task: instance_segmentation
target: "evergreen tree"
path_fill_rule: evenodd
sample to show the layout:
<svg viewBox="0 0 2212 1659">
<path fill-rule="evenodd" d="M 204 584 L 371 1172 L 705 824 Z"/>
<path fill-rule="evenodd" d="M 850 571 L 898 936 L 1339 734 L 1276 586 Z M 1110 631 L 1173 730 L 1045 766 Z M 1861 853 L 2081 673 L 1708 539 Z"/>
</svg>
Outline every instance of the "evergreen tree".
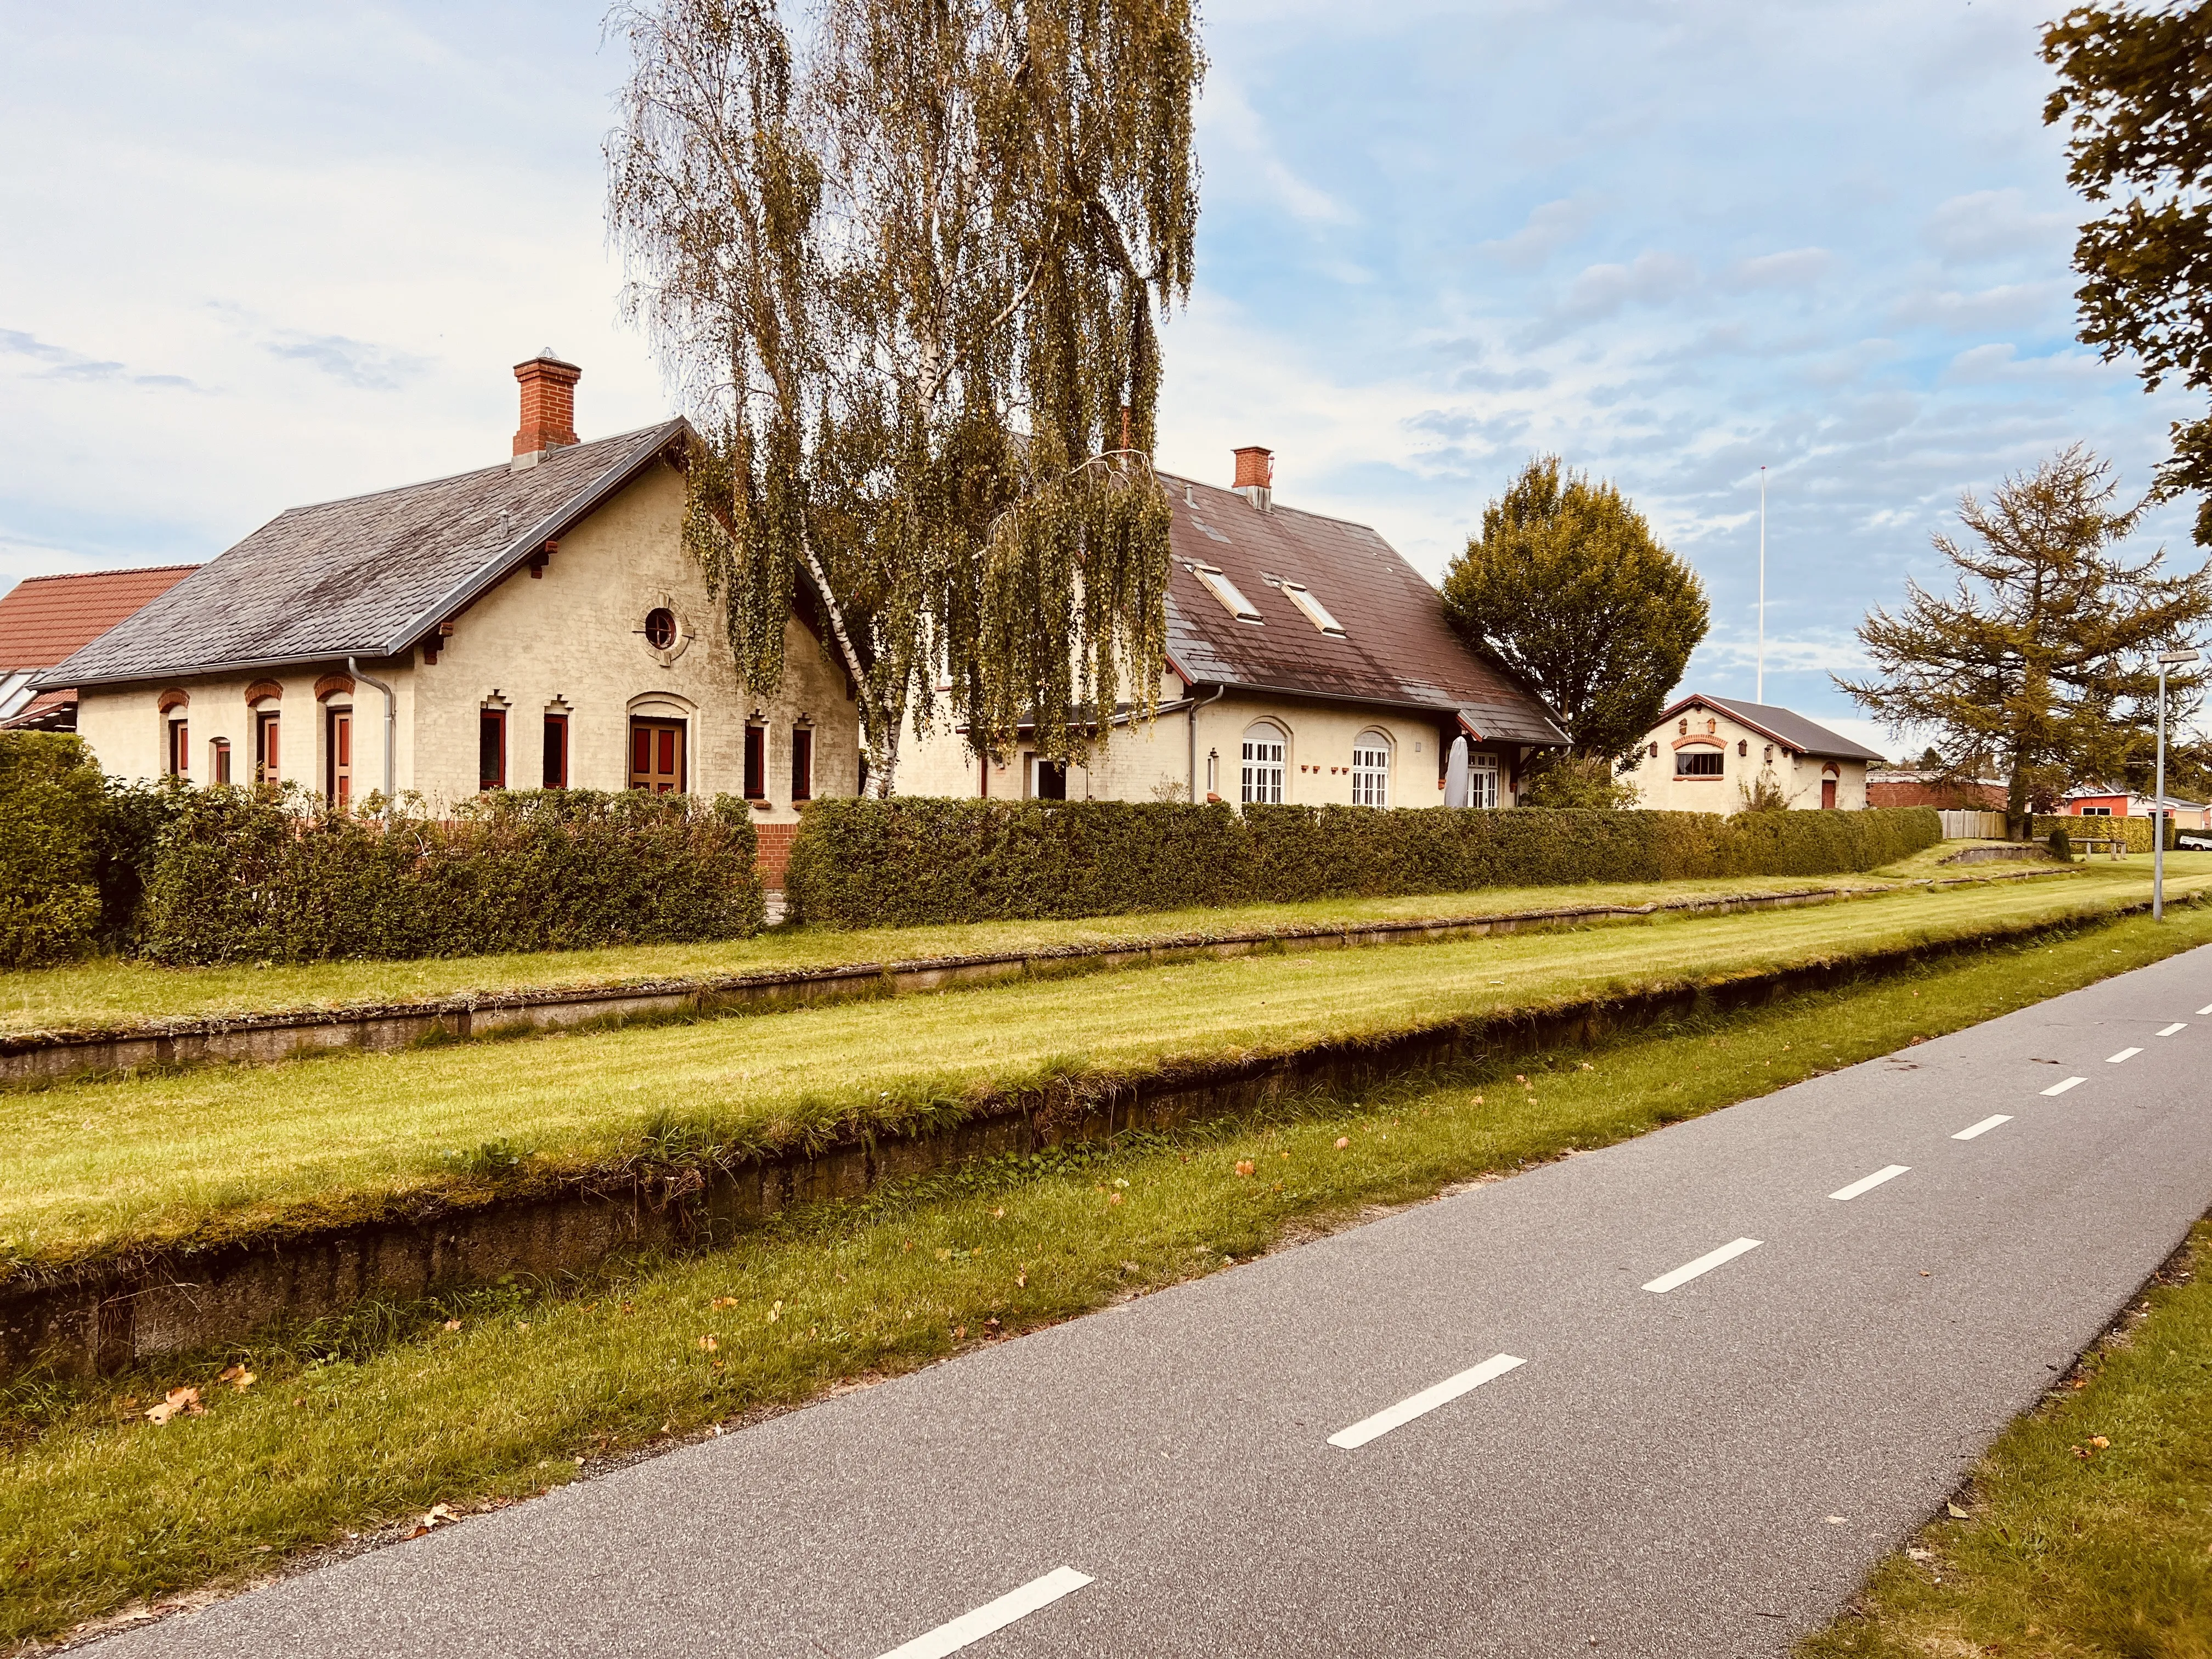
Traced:
<svg viewBox="0 0 2212 1659">
<path fill-rule="evenodd" d="M 1636 748 L 1656 719 L 1709 624 L 1706 600 L 1697 574 L 1656 539 L 1644 519 L 1612 484 L 1565 470 L 1559 456 L 1533 459 L 1502 496 L 1486 507 L 1481 529 L 1449 569 L 1443 588 L 1447 615 L 1476 652 L 1535 687 L 1559 717 L 1578 756 L 1615 759 Z"/>
<path fill-rule="evenodd" d="M 1036 719 L 1039 752 L 1066 758 L 1106 729 L 1090 712 L 1127 699 L 1150 713 L 1164 641 L 1170 509 L 1149 468 L 1160 368 L 1154 320 L 1189 290 L 1197 204 L 1192 108 L 1204 68 L 1191 0 L 836 0 L 788 15 L 769 0 L 639 0 L 613 17 L 634 58 L 620 128 L 609 140 L 611 230 L 630 273 L 627 295 L 702 439 L 690 464 L 685 540 L 722 604 L 729 649 L 746 684 L 775 685 L 793 600 L 817 605 L 835 653 L 854 683 L 875 789 L 890 793 L 904 718 L 958 717 L 979 750 L 1002 750 L 1020 720 Z M 786 15 L 811 25 L 794 42 Z"/>
<path fill-rule="evenodd" d="M 1946 770 L 1966 776 L 1992 762 L 2009 776 L 2007 811 L 2013 817 L 2051 808 L 2069 781 L 2124 777 L 2143 751 L 2156 698 L 2155 653 L 2188 641 L 2212 612 L 2212 580 L 2204 569 L 2173 577 L 2162 574 L 2163 549 L 2132 564 L 2116 554 L 2143 509 L 2113 510 L 2117 487 L 2106 464 L 2076 444 L 2025 474 L 2008 477 L 1985 505 L 1969 491 L 1958 509 L 1971 544 L 1939 533 L 1933 542 L 1956 573 L 1954 592 L 1939 596 L 1911 581 L 1902 613 L 1875 608 L 1856 630 L 1877 675 L 1836 683 L 1877 719 L 1929 732 Z M 2181 725 L 2194 708 L 2195 678 L 2170 679 L 2169 725 Z"/>
</svg>

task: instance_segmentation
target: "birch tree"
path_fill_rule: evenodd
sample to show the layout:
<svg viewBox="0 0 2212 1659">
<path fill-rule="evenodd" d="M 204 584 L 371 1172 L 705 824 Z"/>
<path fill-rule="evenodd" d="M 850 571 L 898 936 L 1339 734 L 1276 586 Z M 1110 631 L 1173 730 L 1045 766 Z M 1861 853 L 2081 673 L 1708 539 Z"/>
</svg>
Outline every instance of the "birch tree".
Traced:
<svg viewBox="0 0 2212 1659">
<path fill-rule="evenodd" d="M 1150 715 L 1164 643 L 1169 509 L 1150 467 L 1160 368 L 1157 325 L 1189 291 L 1197 204 L 1192 108 L 1205 68 L 1191 0 L 825 0 L 800 34 L 765 0 L 655 0 L 618 8 L 611 25 L 633 58 L 620 125 L 608 141 L 611 235 L 627 266 L 626 297 L 700 436 L 690 464 L 684 538 L 718 601 L 735 667 L 750 687 L 774 688 L 794 600 L 817 611 L 830 651 L 854 683 L 873 792 L 891 793 L 905 718 L 964 722 L 974 750 L 1001 755 L 1020 722 L 1034 719 L 1040 753 L 1078 757 L 1123 702 Z"/>
</svg>

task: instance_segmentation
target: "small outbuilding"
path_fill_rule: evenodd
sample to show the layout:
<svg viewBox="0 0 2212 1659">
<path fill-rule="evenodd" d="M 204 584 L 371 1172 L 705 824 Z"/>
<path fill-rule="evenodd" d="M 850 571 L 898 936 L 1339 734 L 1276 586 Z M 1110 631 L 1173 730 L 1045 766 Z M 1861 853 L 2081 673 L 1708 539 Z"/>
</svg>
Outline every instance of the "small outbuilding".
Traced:
<svg viewBox="0 0 2212 1659">
<path fill-rule="evenodd" d="M 1620 771 L 1621 781 L 1636 786 L 1644 809 L 1723 812 L 1741 810 L 1765 788 L 1774 789 L 1790 809 L 1856 810 L 1868 806 L 1867 769 L 1884 757 L 1787 708 L 1700 694 L 1682 698 L 1668 708 L 1648 733 L 1641 750 Z"/>
</svg>

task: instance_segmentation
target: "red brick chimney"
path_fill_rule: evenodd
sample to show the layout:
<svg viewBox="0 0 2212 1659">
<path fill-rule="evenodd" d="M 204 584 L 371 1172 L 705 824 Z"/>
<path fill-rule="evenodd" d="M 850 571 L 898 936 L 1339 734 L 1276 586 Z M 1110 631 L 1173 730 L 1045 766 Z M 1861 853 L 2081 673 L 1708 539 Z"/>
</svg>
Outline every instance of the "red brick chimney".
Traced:
<svg viewBox="0 0 2212 1659">
<path fill-rule="evenodd" d="M 1233 489 L 1241 494 L 1255 507 L 1263 511 L 1268 510 L 1271 503 L 1272 467 L 1272 451 L 1264 447 L 1243 447 L 1235 450 L 1236 469 Z"/>
<path fill-rule="evenodd" d="M 514 367 L 514 373 L 520 386 L 520 424 L 513 441 L 515 457 L 534 456 L 554 447 L 575 445 L 580 441 L 574 428 L 574 388 L 582 371 L 576 366 L 560 360 L 548 346 L 535 357 Z"/>
</svg>

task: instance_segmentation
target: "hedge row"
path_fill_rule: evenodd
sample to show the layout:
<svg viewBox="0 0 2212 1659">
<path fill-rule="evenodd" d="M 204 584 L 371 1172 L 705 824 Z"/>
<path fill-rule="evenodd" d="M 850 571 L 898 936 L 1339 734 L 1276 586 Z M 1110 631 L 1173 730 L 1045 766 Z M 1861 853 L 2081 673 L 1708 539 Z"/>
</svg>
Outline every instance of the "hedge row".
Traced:
<svg viewBox="0 0 2212 1659">
<path fill-rule="evenodd" d="M 1933 844 L 1942 837 L 1938 814 L 1924 808 L 1717 815 L 1646 811 L 1253 807 L 1123 802 L 1018 803 L 920 799 L 816 800 L 805 808 L 785 881 L 794 917 L 836 927 L 940 924 L 997 919 L 1064 918 L 1261 902 L 1464 890 L 1480 888 L 1755 874 L 1811 875 L 1875 868 Z"/>
<path fill-rule="evenodd" d="M 2066 815 L 2037 815 L 2033 820 L 2033 839 L 2047 843 L 2053 830 L 2064 830 L 2077 854 L 2083 839 L 2123 840 L 2129 853 L 2150 853 L 2153 849 L 2153 820 L 2147 817 L 2100 817 Z"/>
<path fill-rule="evenodd" d="M 635 792 L 496 792 L 465 804 L 453 819 L 373 819 L 321 811 L 306 797 L 220 787 L 190 792 L 160 836 L 146 896 L 145 952 L 167 963 L 424 957 L 732 939 L 756 933 L 765 920 L 751 813 L 744 803 L 723 796 L 710 803 Z"/>
<path fill-rule="evenodd" d="M 106 782 L 78 738 L 68 735 L 28 732 L 0 733 L 0 966 L 20 967 L 81 954 L 91 946 L 103 913 L 98 866 L 106 839 L 108 798 Z"/>
</svg>

